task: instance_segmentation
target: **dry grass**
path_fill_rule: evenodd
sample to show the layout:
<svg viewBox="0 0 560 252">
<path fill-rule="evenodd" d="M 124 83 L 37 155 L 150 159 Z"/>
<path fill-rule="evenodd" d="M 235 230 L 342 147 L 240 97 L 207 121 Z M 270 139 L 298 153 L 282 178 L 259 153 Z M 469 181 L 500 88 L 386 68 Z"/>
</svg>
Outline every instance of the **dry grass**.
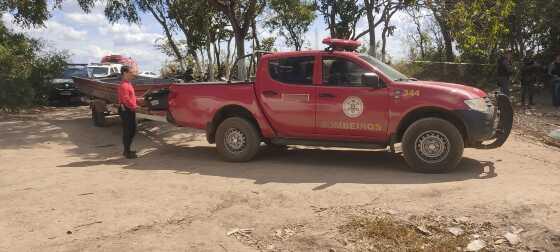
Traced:
<svg viewBox="0 0 560 252">
<path fill-rule="evenodd" d="M 355 240 L 354 249 L 358 251 L 455 251 L 466 246 L 469 241 L 465 234 L 456 237 L 442 228 L 435 226 L 428 226 L 422 231 L 415 225 L 406 221 L 399 221 L 389 216 L 377 216 L 375 217 L 354 217 L 346 224 L 341 227 L 341 231 L 350 237 L 351 242 Z M 424 232 L 429 230 L 429 234 Z"/>
</svg>

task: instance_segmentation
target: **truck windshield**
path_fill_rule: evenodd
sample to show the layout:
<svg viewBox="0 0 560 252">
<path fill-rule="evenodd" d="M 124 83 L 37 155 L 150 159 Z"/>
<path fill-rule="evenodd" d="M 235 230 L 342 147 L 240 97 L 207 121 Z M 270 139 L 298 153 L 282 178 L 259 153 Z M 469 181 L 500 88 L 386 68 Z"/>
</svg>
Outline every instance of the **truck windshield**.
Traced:
<svg viewBox="0 0 560 252">
<path fill-rule="evenodd" d="M 73 77 L 78 77 L 87 78 L 88 76 L 87 70 L 84 68 L 67 68 L 69 69 L 65 69 L 62 75 L 62 78 L 65 79 L 70 79 Z"/>
<path fill-rule="evenodd" d="M 368 55 L 360 55 L 359 57 L 375 67 L 386 75 L 391 79 L 394 81 L 398 81 L 415 80 L 413 79 L 408 77 L 390 66 L 375 58 Z"/>
</svg>

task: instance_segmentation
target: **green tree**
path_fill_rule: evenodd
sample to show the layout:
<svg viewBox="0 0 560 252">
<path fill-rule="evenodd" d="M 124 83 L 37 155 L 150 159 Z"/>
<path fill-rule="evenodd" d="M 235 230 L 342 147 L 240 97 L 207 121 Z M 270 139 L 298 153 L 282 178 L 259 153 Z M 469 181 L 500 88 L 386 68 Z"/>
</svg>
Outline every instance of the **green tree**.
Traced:
<svg viewBox="0 0 560 252">
<path fill-rule="evenodd" d="M 287 46 L 294 46 L 296 51 L 300 51 L 304 42 L 304 34 L 307 32 L 310 25 L 315 19 L 315 5 L 312 3 L 299 0 L 270 0 L 269 6 L 272 11 L 272 17 L 264 24 L 272 31 L 279 30 L 279 34 L 285 38 Z"/>
<path fill-rule="evenodd" d="M 169 9 L 170 1 L 168 0 L 128 0 L 124 1 L 116 0 L 107 0 L 104 11 L 106 18 L 112 23 L 116 23 L 123 20 L 129 23 L 135 23 L 137 24 L 141 22 L 139 13 L 144 13 L 151 14 L 163 29 L 166 40 L 163 44 L 167 47 L 179 63 L 181 69 L 185 70 L 184 62 L 185 56 L 182 52 L 174 36 L 178 25 L 169 17 L 170 7 Z"/>
<path fill-rule="evenodd" d="M 262 40 L 259 48 L 256 48 L 256 50 L 261 51 L 270 52 L 277 51 L 276 47 L 275 49 L 276 38 L 274 37 L 269 37 L 262 39 Z"/>
<path fill-rule="evenodd" d="M 208 2 L 227 17 L 232 28 L 234 34 L 237 57 L 243 57 L 245 54 L 245 40 L 248 35 L 249 30 L 254 24 L 255 19 L 262 11 L 266 3 L 264 0 L 208 0 Z M 246 80 L 245 62 L 241 60 L 238 65 L 237 77 L 241 80 Z"/>
<path fill-rule="evenodd" d="M 496 53 L 497 49 L 508 47 L 507 37 L 510 33 L 510 28 L 507 21 L 515 5 L 513 0 L 474 0 L 472 1 L 458 2 L 452 11 L 449 18 L 453 31 L 453 35 L 457 42 L 458 49 L 462 54 L 462 59 L 468 59 L 477 62 L 491 62 Z"/>
<path fill-rule="evenodd" d="M 2 0 L 0 3 L 0 14 L 7 12 L 14 16 L 16 23 L 26 27 L 35 26 L 43 26 L 51 15 L 51 11 L 59 8 L 62 6 L 63 0 L 56 0 L 52 1 L 42 0 Z M 90 8 L 95 4 L 96 0 L 77 0 L 78 3 L 84 11 L 89 12 Z M 52 2 L 52 6 L 48 5 Z"/>
<path fill-rule="evenodd" d="M 358 39 L 365 35 L 369 35 L 369 49 L 368 54 L 374 57 L 377 57 L 377 38 L 376 29 L 379 25 L 383 25 L 381 37 L 382 42 L 381 45 L 381 52 L 383 61 L 385 61 L 386 51 L 387 37 L 392 35 L 397 26 L 391 25 L 391 20 L 394 15 L 408 5 L 412 4 L 413 0 L 364 0 L 364 10 L 366 15 L 366 19 L 368 23 L 368 28 L 362 32 L 353 37 L 353 39 Z"/>
<path fill-rule="evenodd" d="M 66 53 L 44 51 L 45 46 L 41 41 L 29 38 L 20 33 L 15 33 L 7 28 L 0 21 L 0 109 L 11 111 L 15 111 L 22 108 L 46 103 L 51 80 L 61 73 L 68 57 Z"/>
<path fill-rule="evenodd" d="M 331 38 L 338 38 L 347 39 L 354 38 L 356 34 L 356 27 L 358 22 L 364 13 L 363 5 L 357 0 L 318 0 L 316 4 L 319 12 L 322 15 L 329 30 Z"/>
</svg>

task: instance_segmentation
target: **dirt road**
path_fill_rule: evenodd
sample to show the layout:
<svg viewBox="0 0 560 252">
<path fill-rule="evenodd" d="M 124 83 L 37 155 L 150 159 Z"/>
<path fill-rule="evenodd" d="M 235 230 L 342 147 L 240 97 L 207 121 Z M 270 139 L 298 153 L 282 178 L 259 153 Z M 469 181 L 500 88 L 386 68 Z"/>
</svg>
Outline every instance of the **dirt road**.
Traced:
<svg viewBox="0 0 560 252">
<path fill-rule="evenodd" d="M 220 161 L 213 146 L 207 144 L 201 133 L 153 122 L 143 123 L 135 144 L 141 157 L 132 161 L 121 158 L 120 131 L 118 124 L 104 128 L 93 127 L 86 107 L 47 109 L 39 113 L 0 117 L 0 251 L 132 251 L 249 251 L 262 249 L 308 251 L 346 250 L 338 238 L 337 225 L 344 222 L 344 210 L 374 208 L 405 215 L 465 216 L 475 222 L 490 221 L 499 228 L 520 227 L 525 230 L 520 234 L 524 244 L 554 250 L 556 245 L 550 235 L 560 232 L 560 156 L 558 150 L 531 142 L 520 136 L 515 136 L 501 149 L 485 151 L 467 149 L 458 170 L 448 174 L 431 175 L 414 173 L 407 170 L 401 157 L 381 151 L 363 151 L 339 149 L 293 148 L 286 150 L 265 149 L 254 162 L 239 164 Z M 279 239 L 274 232 L 290 226 L 291 238 Z M 237 229 L 250 229 L 250 235 L 236 236 L 227 233 Z M 342 214 L 320 214 L 331 210 Z"/>
</svg>

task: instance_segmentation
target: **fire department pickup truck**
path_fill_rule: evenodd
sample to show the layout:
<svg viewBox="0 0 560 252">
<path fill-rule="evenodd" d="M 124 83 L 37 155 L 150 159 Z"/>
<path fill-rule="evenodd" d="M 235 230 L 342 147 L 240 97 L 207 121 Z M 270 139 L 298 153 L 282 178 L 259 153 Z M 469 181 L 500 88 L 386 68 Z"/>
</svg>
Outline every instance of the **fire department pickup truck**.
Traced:
<svg viewBox="0 0 560 252">
<path fill-rule="evenodd" d="M 377 149 L 389 149 L 394 152 L 396 144 L 400 143 L 404 158 L 410 167 L 421 172 L 442 172 L 455 168 L 462 158 L 464 148 L 492 149 L 502 146 L 510 134 L 513 118 L 513 109 L 507 96 L 499 93 L 488 94 L 477 88 L 456 84 L 416 80 L 408 77 L 373 57 L 354 52 L 360 44 L 354 40 L 324 39 L 324 43 L 329 46 L 323 51 L 313 51 L 251 54 L 236 61 L 250 64 L 238 69 L 247 69 L 244 80 L 212 83 L 174 83 L 164 80 L 135 81 L 137 95 L 141 96 L 155 89 L 169 88 L 168 92 L 158 92 L 139 103 L 149 106 L 139 109 L 139 118 L 168 121 L 178 126 L 205 129 L 208 142 L 215 143 L 220 155 L 227 161 L 241 162 L 251 160 L 258 152 L 262 143 L 279 146 L 296 145 Z M 106 115 L 115 114 L 117 79 L 94 79 L 74 78 L 80 91 L 91 98 L 92 117 L 96 126 L 102 126 Z"/>
<path fill-rule="evenodd" d="M 504 144 L 511 132 L 513 112 L 509 99 L 504 95 L 497 93 L 491 96 L 477 88 L 456 84 L 418 80 L 408 77 L 373 57 L 355 52 L 360 42 L 347 40 L 325 39 L 328 48 L 323 51 L 311 51 L 266 53 L 258 56 L 258 63 L 248 65 L 255 69 L 255 76 L 243 81 L 229 81 L 225 83 L 187 83 L 171 85 L 168 100 L 168 120 L 179 126 L 205 129 L 208 142 L 215 143 L 220 156 L 227 161 L 242 162 L 251 160 L 257 153 L 262 143 L 277 145 L 299 145 L 378 149 L 394 148 L 395 144 L 400 143 L 404 158 L 410 167 L 417 171 L 430 173 L 447 171 L 456 167 L 462 158 L 464 148 L 497 148 Z M 257 58 L 257 54 L 245 57 Z"/>
</svg>

